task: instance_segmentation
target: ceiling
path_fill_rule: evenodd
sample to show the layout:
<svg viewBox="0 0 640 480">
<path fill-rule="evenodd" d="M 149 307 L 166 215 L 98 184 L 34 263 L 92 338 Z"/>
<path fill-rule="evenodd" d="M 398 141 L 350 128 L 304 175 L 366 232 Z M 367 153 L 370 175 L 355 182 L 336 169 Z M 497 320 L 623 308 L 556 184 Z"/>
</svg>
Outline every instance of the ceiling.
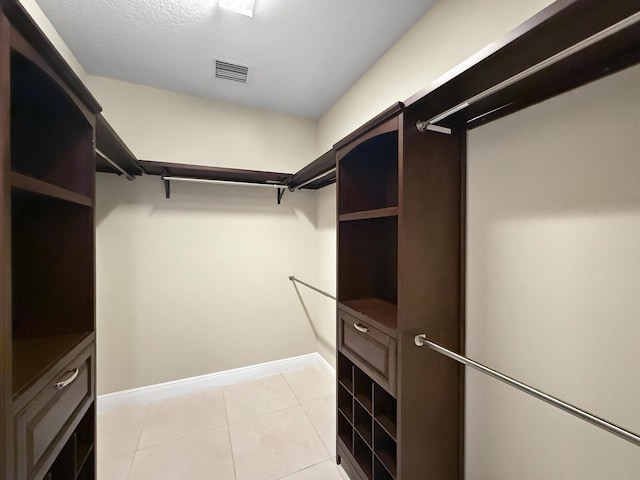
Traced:
<svg viewBox="0 0 640 480">
<path fill-rule="evenodd" d="M 253 18 L 221 9 L 215 0 L 37 0 L 37 2 L 89 74 L 108 77 L 202 97 L 226 101 L 311 118 L 319 117 L 383 54 L 421 17 L 436 0 L 256 0 Z M 215 59 L 250 67 L 247 84 L 214 78 Z"/>
</svg>

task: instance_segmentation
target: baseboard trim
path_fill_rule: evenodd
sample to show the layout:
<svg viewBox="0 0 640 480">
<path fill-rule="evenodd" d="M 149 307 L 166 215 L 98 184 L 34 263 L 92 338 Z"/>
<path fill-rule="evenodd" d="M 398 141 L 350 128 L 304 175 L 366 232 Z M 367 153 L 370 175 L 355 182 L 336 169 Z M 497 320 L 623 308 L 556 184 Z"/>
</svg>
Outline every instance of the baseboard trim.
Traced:
<svg viewBox="0 0 640 480">
<path fill-rule="evenodd" d="M 107 394 L 99 395 L 97 399 L 97 412 L 102 413 L 127 406 L 147 403 L 169 397 L 186 394 L 211 387 L 228 385 L 251 380 L 266 376 L 317 365 L 321 365 L 335 376 L 335 369 L 318 352 L 307 354 L 224 371 L 131 389 Z"/>
</svg>

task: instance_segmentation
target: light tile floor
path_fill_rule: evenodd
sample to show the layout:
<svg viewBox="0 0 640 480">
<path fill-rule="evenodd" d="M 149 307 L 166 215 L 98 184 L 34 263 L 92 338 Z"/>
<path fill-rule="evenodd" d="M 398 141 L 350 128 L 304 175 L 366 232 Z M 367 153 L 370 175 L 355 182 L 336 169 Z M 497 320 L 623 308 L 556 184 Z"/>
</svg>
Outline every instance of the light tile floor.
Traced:
<svg viewBox="0 0 640 480">
<path fill-rule="evenodd" d="M 129 406 L 99 414 L 97 433 L 98 480 L 349 480 L 343 470 L 335 465 L 335 378 L 323 367 L 318 365 L 233 385 L 213 388 L 149 403 Z"/>
</svg>

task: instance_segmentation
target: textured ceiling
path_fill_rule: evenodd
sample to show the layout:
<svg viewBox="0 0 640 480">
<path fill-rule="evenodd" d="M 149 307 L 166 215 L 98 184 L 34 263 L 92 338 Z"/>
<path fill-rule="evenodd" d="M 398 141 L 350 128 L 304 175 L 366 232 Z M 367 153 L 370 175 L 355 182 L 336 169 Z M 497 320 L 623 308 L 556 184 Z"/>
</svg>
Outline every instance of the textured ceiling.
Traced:
<svg viewBox="0 0 640 480">
<path fill-rule="evenodd" d="M 256 0 L 253 19 L 219 8 L 215 0 L 36 0 L 88 73 L 200 96 L 313 118 L 320 116 L 398 39 L 425 13 L 436 0 Z M 248 85 L 214 78 L 214 58 L 250 67 Z"/>
</svg>

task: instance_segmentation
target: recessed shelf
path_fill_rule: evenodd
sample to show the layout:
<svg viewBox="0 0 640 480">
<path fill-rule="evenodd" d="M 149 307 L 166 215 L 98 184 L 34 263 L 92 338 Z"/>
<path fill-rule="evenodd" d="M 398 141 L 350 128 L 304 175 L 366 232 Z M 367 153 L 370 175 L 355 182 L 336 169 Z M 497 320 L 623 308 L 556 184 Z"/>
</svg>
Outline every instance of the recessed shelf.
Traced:
<svg viewBox="0 0 640 480">
<path fill-rule="evenodd" d="M 11 172 L 11 181 L 12 187 L 21 190 L 70 202 L 89 207 L 93 205 L 93 199 L 87 196 L 49 183 L 17 172 Z"/>
<path fill-rule="evenodd" d="M 87 196 L 91 195 L 94 189 L 94 174 L 93 131 L 92 126 L 84 115 L 56 82 L 23 55 L 13 52 L 11 58 L 11 171 Z"/>
<path fill-rule="evenodd" d="M 377 298 L 361 298 L 363 299 L 346 300 L 340 302 L 340 307 L 349 313 L 357 317 L 364 316 L 366 321 L 372 321 L 380 325 L 383 332 L 397 339 L 396 329 L 397 331 L 397 305 L 387 301 Z"/>
<path fill-rule="evenodd" d="M 339 215 L 339 219 L 341 222 L 346 221 L 353 221 L 371 219 L 398 216 L 398 206 L 388 207 L 377 209 L 360 211 L 358 212 L 347 213 Z"/>
<path fill-rule="evenodd" d="M 370 210 L 384 209 L 398 206 L 398 134 L 397 130 L 373 137 L 361 143 L 344 155 L 338 157 L 339 196 L 338 209 L 340 214 L 348 214 Z"/>
<path fill-rule="evenodd" d="M 43 373 L 53 366 L 60 359 L 78 345 L 88 336 L 91 332 L 83 332 L 63 335 L 17 340 L 13 341 L 13 391 L 14 397 L 18 395 Z"/>
</svg>

